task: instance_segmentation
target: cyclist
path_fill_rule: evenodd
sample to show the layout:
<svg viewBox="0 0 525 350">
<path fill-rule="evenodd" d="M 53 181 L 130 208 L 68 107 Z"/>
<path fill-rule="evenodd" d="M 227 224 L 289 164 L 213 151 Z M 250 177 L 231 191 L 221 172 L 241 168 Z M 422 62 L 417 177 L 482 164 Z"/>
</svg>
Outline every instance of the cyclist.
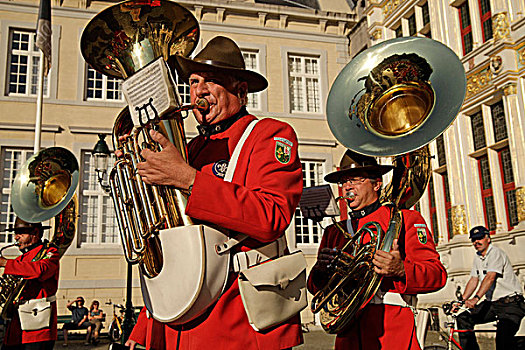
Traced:
<svg viewBox="0 0 525 350">
<path fill-rule="evenodd" d="M 522 288 L 513 270 L 508 257 L 503 250 L 491 244 L 490 231 L 482 226 L 476 226 L 470 230 L 470 238 L 476 251 L 471 272 L 471 276 L 462 295 L 463 304 L 471 310 L 461 313 L 457 318 L 457 324 L 459 330 L 473 329 L 474 325 L 498 320 L 496 336 L 496 350 L 503 350 L 516 349 L 514 336 L 519 328 L 521 320 L 525 314 L 525 307 Z M 461 347 L 466 350 L 479 349 L 474 331 L 459 334 Z M 476 293 L 474 293 L 480 281 L 482 281 Z M 485 301 L 480 301 L 485 295 Z"/>
</svg>

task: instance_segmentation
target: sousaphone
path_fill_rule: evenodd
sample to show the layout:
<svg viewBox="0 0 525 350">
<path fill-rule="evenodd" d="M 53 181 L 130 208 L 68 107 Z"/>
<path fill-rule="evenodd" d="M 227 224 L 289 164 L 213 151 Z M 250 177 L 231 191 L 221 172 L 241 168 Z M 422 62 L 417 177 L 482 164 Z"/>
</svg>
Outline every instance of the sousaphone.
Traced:
<svg viewBox="0 0 525 350">
<path fill-rule="evenodd" d="M 376 221 L 367 223 L 349 241 L 330 265 L 331 269 L 330 278 L 326 286 L 317 292 L 312 301 L 312 311 L 320 314 L 321 325 L 329 333 L 337 333 L 344 329 L 368 303 L 379 289 L 382 279 L 373 269 L 372 259 L 376 250 L 390 251 L 394 239 L 398 237 L 403 221 L 401 209 L 411 208 L 419 199 L 424 192 L 431 174 L 430 156 L 427 144 L 444 132 L 454 121 L 461 107 L 466 91 L 466 80 L 463 64 L 450 48 L 432 39 L 413 37 L 405 37 L 385 41 L 362 52 L 346 65 L 336 79 L 329 93 L 327 105 L 327 118 L 331 131 L 339 142 L 352 151 L 370 156 L 383 157 L 393 156 L 394 167 L 392 181 L 383 190 L 380 201 L 390 208 L 390 224 L 385 232 Z"/>
<path fill-rule="evenodd" d="M 54 231 L 49 243 L 45 241 L 45 246 L 36 256 L 33 260 L 39 260 L 45 258 L 49 248 L 52 246 L 58 249 L 58 254 L 61 258 L 73 241 L 76 229 L 78 205 L 75 194 L 79 178 L 79 167 L 75 156 L 67 149 L 60 147 L 51 147 L 42 150 L 28 159 L 17 173 L 12 186 L 11 197 L 11 204 L 16 215 L 24 221 L 33 223 L 46 221 L 54 218 Z M 20 276 L 10 275 L 2 275 L 0 279 L 0 316 L 6 320 L 11 306 L 18 302 L 27 281 Z M 2 247 L 0 253 L 2 257 L 2 251 L 19 243 L 15 243 Z"/>
</svg>

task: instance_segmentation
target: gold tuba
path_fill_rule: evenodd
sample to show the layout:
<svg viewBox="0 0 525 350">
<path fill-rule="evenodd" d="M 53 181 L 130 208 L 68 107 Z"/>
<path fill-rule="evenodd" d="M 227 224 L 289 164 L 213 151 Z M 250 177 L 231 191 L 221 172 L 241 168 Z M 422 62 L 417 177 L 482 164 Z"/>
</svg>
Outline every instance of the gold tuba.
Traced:
<svg viewBox="0 0 525 350">
<path fill-rule="evenodd" d="M 75 192 L 79 178 L 78 163 L 74 155 L 65 148 L 57 147 L 52 147 L 43 150 L 32 156 L 22 167 L 18 172 L 13 183 L 11 197 L 13 209 L 18 217 L 28 222 L 39 222 L 46 221 L 54 217 L 54 232 L 49 243 L 45 242 L 45 246 L 34 259 L 38 260 L 44 258 L 50 246 L 56 247 L 61 258 L 73 241 L 76 229 L 77 213 L 78 206 Z M 0 301 L 1 317 L 7 319 L 9 306 L 18 303 L 21 294 L 28 281 L 18 276 L 4 275 L 0 279 Z M 3 247 L 0 251 L 0 257 L 5 249 L 19 245 L 14 243 Z"/>
<path fill-rule="evenodd" d="M 403 221 L 401 209 L 408 209 L 416 203 L 424 192 L 431 174 L 430 155 L 427 144 L 446 130 L 455 119 L 464 99 L 466 88 L 466 80 L 463 65 L 453 51 L 439 42 L 427 38 L 407 37 L 389 40 L 374 46 L 356 56 L 340 73 L 330 90 L 327 106 L 327 119 L 332 132 L 338 141 L 350 150 L 370 156 L 393 157 L 394 170 L 391 182 L 384 188 L 380 199 L 382 204 L 390 207 L 390 223 L 385 233 L 377 222 L 366 223 L 348 242 L 330 264 L 331 276 L 325 287 L 317 292 L 312 300 L 311 308 L 314 313 L 319 313 L 323 329 L 329 333 L 337 333 L 343 330 L 369 302 L 379 289 L 382 277 L 373 271 L 372 260 L 376 250 L 390 251 L 394 239 L 399 236 Z M 370 238 L 365 245 L 363 237 Z"/>
<path fill-rule="evenodd" d="M 187 160 L 187 149 L 182 117 L 179 111 L 192 108 L 208 109 L 207 100 L 200 106 L 178 106 L 166 115 L 157 116 L 146 123 L 134 124 L 128 107 L 124 108 L 117 117 L 113 129 L 113 147 L 122 151 L 123 155 L 116 163 L 109 176 L 111 195 L 117 215 L 117 220 L 127 263 L 139 264 L 144 275 L 151 278 L 159 274 L 163 265 L 162 249 L 157 234 L 162 229 L 192 224 L 191 219 L 184 214 L 188 193 L 169 186 L 146 185 L 136 171 L 136 164 L 142 161 L 140 154 L 143 147 L 158 150 L 160 146 L 150 139 L 149 128 L 157 129 L 174 144 L 185 160 Z M 131 0 L 114 5 L 97 14 L 88 24 L 84 30 L 81 40 L 81 50 L 85 60 L 95 69 L 105 75 L 118 78 L 128 78 L 161 56 L 166 61 L 175 54 L 187 56 L 192 52 L 199 40 L 199 24 L 190 11 L 173 2 L 165 0 Z"/>
</svg>

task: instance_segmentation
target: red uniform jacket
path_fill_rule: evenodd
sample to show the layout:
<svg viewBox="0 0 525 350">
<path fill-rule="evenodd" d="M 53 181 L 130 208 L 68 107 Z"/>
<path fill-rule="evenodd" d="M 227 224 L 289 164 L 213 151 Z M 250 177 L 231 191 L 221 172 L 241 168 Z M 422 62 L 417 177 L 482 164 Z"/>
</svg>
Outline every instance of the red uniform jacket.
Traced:
<svg viewBox="0 0 525 350">
<path fill-rule="evenodd" d="M 393 278 L 383 278 L 380 288 L 384 291 L 407 294 L 414 294 L 432 292 L 440 289 L 445 285 L 447 276 L 445 268 L 441 263 L 431 234 L 427 227 L 423 218 L 418 212 L 410 210 L 402 210 L 405 230 L 401 232 L 398 242 L 404 265 L 406 275 L 405 279 Z M 347 350 L 358 349 L 372 350 L 377 349 L 394 349 L 399 350 L 412 349 L 420 349 L 415 335 L 414 316 L 411 309 L 392 305 L 386 305 L 368 304 L 348 327 L 336 337 L 335 349 Z M 347 240 L 335 225 L 330 225 L 325 231 L 320 244 L 320 248 L 342 248 Z M 375 221 L 379 223 L 383 230 L 387 229 L 390 216 L 390 208 L 383 206 L 358 221 L 358 229 L 368 222 Z M 311 273 L 308 282 L 308 290 L 314 294 L 323 286 L 316 286 Z M 347 222 L 343 222 L 344 228 Z"/>
<path fill-rule="evenodd" d="M 43 259 L 36 261 L 32 261 L 36 256 L 45 246 L 38 243 L 35 247 L 29 247 L 29 250 L 15 259 L 8 260 L 5 267 L 4 274 L 19 276 L 28 280 L 21 296 L 20 300 L 39 299 L 55 295 L 58 288 L 59 268 L 59 256 L 56 247 L 49 247 L 47 252 Z M 30 331 L 22 331 L 21 328 L 17 310 L 13 311 L 12 319 L 7 328 L 4 339 L 4 345 L 16 345 L 20 344 L 56 340 L 57 338 L 57 313 L 56 302 L 52 302 L 52 315 L 51 326 L 40 330 Z"/>
<path fill-rule="evenodd" d="M 260 120 L 245 143 L 239 157 L 232 183 L 223 181 L 226 164 L 246 127 L 255 117 L 248 115 L 238 120 L 229 128 L 208 138 L 199 135 L 189 144 L 189 163 L 198 170 L 193 189 L 186 208 L 186 214 L 195 219 L 216 224 L 233 231 L 245 233 L 249 236 L 238 249 L 246 250 L 263 245 L 280 237 L 290 222 L 302 191 L 302 175 L 301 164 L 297 154 L 297 138 L 290 125 L 271 119 Z M 230 279 L 226 290 L 215 305 L 199 318 L 181 327 L 172 327 L 147 318 L 143 309 L 130 338 L 150 349 L 176 349 L 177 338 L 180 331 L 180 349 L 206 349 L 223 350 L 240 349 L 244 350 L 261 349 L 267 350 L 288 348 L 302 343 L 302 335 L 298 316 L 278 326 L 258 333 L 249 325 L 238 289 L 237 274 L 230 273 Z"/>
</svg>

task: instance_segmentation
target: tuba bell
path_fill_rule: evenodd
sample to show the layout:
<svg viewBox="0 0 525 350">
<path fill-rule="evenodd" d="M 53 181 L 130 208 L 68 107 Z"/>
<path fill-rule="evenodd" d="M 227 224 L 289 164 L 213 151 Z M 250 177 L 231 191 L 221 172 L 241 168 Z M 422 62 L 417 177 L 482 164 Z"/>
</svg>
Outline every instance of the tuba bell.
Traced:
<svg viewBox="0 0 525 350">
<path fill-rule="evenodd" d="M 45 241 L 45 246 L 34 259 L 38 260 L 44 258 L 50 246 L 56 247 L 61 258 L 73 241 L 76 229 L 78 204 L 75 193 L 79 178 L 78 162 L 73 154 L 65 148 L 57 147 L 51 147 L 40 151 L 27 160 L 18 172 L 13 182 L 11 195 L 12 207 L 18 217 L 27 222 L 40 222 L 49 220 L 54 217 L 54 232 L 49 242 Z M 19 276 L 3 275 L 0 279 L 0 301 L 1 317 L 7 320 L 9 307 L 18 302 L 27 281 Z M 17 242 L 4 246 L 0 251 L 0 257 L 3 251 L 19 244 Z"/>
<path fill-rule="evenodd" d="M 444 45 L 431 39 L 415 37 L 406 37 L 385 41 L 362 52 L 343 68 L 330 89 L 327 106 L 327 118 L 331 131 L 339 142 L 352 151 L 370 156 L 391 157 L 394 167 L 391 182 L 383 189 L 380 199 L 381 203 L 390 207 L 390 224 L 385 232 L 377 222 L 366 223 L 348 242 L 330 264 L 330 278 L 325 287 L 317 292 L 311 303 L 312 312 L 319 313 L 323 329 L 329 333 L 338 333 L 345 328 L 368 303 L 379 289 L 382 279 L 373 269 L 372 259 L 378 249 L 389 252 L 402 227 L 402 209 L 409 209 L 418 201 L 425 190 L 431 174 L 430 157 L 428 144 L 446 130 L 455 119 L 461 107 L 466 91 L 466 80 L 463 65 L 454 52 Z M 364 237 L 370 238 L 366 244 Z"/>
<path fill-rule="evenodd" d="M 192 224 L 191 219 L 184 214 L 187 198 L 187 193 L 169 186 L 146 185 L 136 171 L 136 164 L 142 161 L 140 153 L 144 146 L 157 151 L 161 147 L 152 140 L 149 134 L 150 127 L 158 130 L 173 143 L 185 160 L 187 160 L 186 139 L 180 110 L 198 108 L 207 109 L 209 106 L 182 106 L 173 86 L 170 86 L 170 93 L 175 95 L 176 108 L 161 116 L 154 110 L 155 117 L 139 124 L 132 119 L 131 104 L 120 112 L 115 121 L 112 134 L 114 148 L 122 151 L 123 155 L 116 163 L 109 175 L 112 197 L 126 260 L 132 264 L 139 264 L 142 274 L 150 278 L 157 276 L 163 268 L 163 259 L 162 248 L 158 238 L 158 230 Z M 81 40 L 81 51 L 87 63 L 96 70 L 108 76 L 123 79 L 130 78 L 147 66 L 151 67 L 153 62 L 161 58 L 166 61 L 175 54 L 187 56 L 192 52 L 199 40 L 199 29 L 198 22 L 189 10 L 173 2 L 165 0 L 145 1 L 130 0 L 111 6 L 95 16 L 84 29 Z"/>
</svg>

